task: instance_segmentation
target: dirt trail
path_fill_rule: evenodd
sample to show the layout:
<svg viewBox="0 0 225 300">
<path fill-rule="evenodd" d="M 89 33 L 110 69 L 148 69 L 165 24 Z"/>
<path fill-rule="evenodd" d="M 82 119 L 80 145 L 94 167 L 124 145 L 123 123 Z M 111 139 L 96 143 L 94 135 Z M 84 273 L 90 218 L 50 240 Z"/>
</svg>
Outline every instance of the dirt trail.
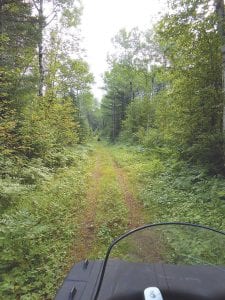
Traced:
<svg viewBox="0 0 225 300">
<path fill-rule="evenodd" d="M 78 242 L 74 248 L 74 252 L 76 257 L 76 261 L 80 261 L 89 257 L 89 253 L 90 253 L 93 246 L 94 241 L 95 237 L 95 218 L 98 198 L 98 194 L 99 182 L 101 178 L 101 171 L 99 163 L 100 159 L 99 155 L 96 155 L 94 168 L 91 174 L 88 185 L 89 187 L 86 198 L 85 212 L 82 218 L 84 220 L 81 224 L 81 230 L 79 236 Z"/>
<path fill-rule="evenodd" d="M 125 204 L 128 209 L 128 226 L 125 231 L 129 229 L 137 227 L 144 224 L 144 209 L 134 196 L 134 192 L 130 182 L 126 173 L 112 158 L 110 153 L 103 146 L 98 146 L 92 158 L 95 162 L 88 184 L 88 189 L 85 204 L 84 213 L 80 225 L 80 229 L 79 236 L 76 240 L 73 251 L 76 261 L 80 261 L 90 257 L 92 251 L 95 246 L 95 240 L 97 240 L 97 235 L 96 216 L 99 202 L 100 186 L 102 181 L 104 177 L 104 167 L 110 167 L 112 171 L 116 176 L 119 188 L 121 191 L 123 196 L 123 200 Z"/>
<path fill-rule="evenodd" d="M 134 193 L 126 173 L 123 168 L 122 168 L 115 162 L 115 167 L 120 185 L 121 188 L 124 193 L 124 200 L 126 203 L 129 210 L 129 229 L 133 229 L 142 225 L 146 225 L 146 219 L 143 205 L 135 198 L 135 193 Z M 132 254 L 134 258 L 136 254 L 137 259 L 143 259 L 143 261 L 151 261 L 158 262 L 163 261 L 160 252 L 162 251 L 159 249 L 163 249 L 162 244 L 159 240 L 156 232 L 152 231 L 148 231 L 138 232 L 140 233 L 134 237 L 133 242 L 135 241 L 136 247 L 134 247 Z M 141 251 L 139 251 L 139 245 L 142 245 Z"/>
<path fill-rule="evenodd" d="M 120 187 L 124 195 L 124 200 L 126 204 L 129 211 L 129 221 L 128 226 L 129 224 L 129 229 L 132 229 L 145 224 L 144 212 L 144 208 L 143 207 L 137 199 L 135 198 L 133 189 L 124 170 L 116 163 L 114 163 L 114 167 L 116 171 L 117 176 Z"/>
</svg>

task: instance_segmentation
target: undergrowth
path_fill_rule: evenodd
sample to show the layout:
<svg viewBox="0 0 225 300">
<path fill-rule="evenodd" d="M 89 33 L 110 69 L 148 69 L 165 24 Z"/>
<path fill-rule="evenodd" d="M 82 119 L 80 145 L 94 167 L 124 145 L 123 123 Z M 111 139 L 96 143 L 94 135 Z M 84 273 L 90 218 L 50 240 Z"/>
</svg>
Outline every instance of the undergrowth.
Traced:
<svg viewBox="0 0 225 300">
<path fill-rule="evenodd" d="M 88 148 L 82 150 L 76 149 L 72 149 L 68 150 L 63 153 L 59 153 L 47 158 L 45 162 L 38 160 L 34 160 L 29 164 L 24 164 L 20 177 L 16 168 L 11 168 L 10 173 L 2 175 L 1 203 L 4 211 L 1 216 L 0 227 L 0 249 L 1 253 L 0 264 L 1 273 L 0 280 L 0 299 L 52 299 L 60 282 L 64 276 L 64 272 L 68 265 L 70 259 L 68 255 L 74 239 L 79 230 L 80 219 L 80 215 L 82 211 L 85 195 L 88 160 Z"/>
<path fill-rule="evenodd" d="M 225 210 L 225 181 L 223 177 L 219 176 L 210 176 L 206 169 L 191 165 L 185 162 L 177 160 L 172 153 L 168 153 L 167 149 L 162 149 L 160 152 L 140 147 L 134 147 L 121 145 L 113 147 L 110 151 L 120 165 L 126 169 L 132 182 L 137 186 L 138 191 L 138 196 L 148 212 L 149 222 L 179 221 L 204 224 L 218 229 L 225 230 L 225 222 L 224 218 Z"/>
<path fill-rule="evenodd" d="M 74 241 L 80 241 L 79 233 L 83 222 L 82 217 L 88 204 L 85 200 L 90 168 L 89 148 L 67 150 L 63 153 L 56 153 L 50 157 L 46 157 L 45 161 L 36 159 L 32 160 L 28 163 L 18 162 L 14 166 L 10 160 L 2 163 L 6 168 L 2 173 L 0 196 L 2 212 L 0 224 L 0 249 L 1 253 L 0 264 L 0 299 L 52 299 L 68 268 L 72 261 L 70 255 L 73 251 Z M 119 184 L 114 165 L 114 161 L 126 170 L 131 184 L 135 185 L 136 196 L 142 201 L 147 213 L 149 223 L 168 221 L 183 221 L 208 225 L 218 229 L 225 229 L 224 215 L 225 211 L 225 185 L 224 178 L 219 176 L 211 176 L 203 169 L 179 160 L 165 149 L 148 150 L 141 147 L 116 146 L 112 147 L 99 147 L 98 151 L 100 159 L 100 174 L 96 193 L 97 205 L 94 220 L 95 235 L 94 245 L 90 258 L 102 258 L 108 246 L 112 240 L 127 230 L 129 217 L 123 193 Z M 74 253 L 73 261 L 76 261 L 76 253 Z"/>
</svg>

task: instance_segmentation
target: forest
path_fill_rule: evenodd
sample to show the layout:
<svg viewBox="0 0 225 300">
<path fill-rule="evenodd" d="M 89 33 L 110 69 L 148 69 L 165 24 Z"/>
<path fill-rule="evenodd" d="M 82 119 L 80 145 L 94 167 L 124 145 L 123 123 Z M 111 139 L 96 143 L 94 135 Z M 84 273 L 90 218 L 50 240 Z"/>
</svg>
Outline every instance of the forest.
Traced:
<svg viewBox="0 0 225 300">
<path fill-rule="evenodd" d="M 169 0 L 167 12 L 146 32 L 136 27 L 129 31 L 123 28 L 112 38 L 113 51 L 107 55 L 108 69 L 104 74 L 104 96 L 99 103 L 91 90 L 95 79 L 86 60 L 79 25 L 82 19 L 82 3 L 78 0 L 0 0 L 1 51 L 0 70 L 0 231 L 0 299 L 52 299 L 71 265 L 87 257 L 102 258 L 111 240 L 129 229 L 143 224 L 164 221 L 182 221 L 208 225 L 225 231 L 225 102 L 224 98 L 225 84 L 225 33 L 224 0 Z"/>
</svg>

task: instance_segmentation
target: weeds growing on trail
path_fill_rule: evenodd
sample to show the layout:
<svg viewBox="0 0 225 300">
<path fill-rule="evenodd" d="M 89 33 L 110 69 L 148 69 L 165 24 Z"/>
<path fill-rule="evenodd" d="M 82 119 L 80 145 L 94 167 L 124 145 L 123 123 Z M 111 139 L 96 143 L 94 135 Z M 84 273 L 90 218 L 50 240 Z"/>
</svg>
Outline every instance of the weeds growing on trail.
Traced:
<svg viewBox="0 0 225 300">
<path fill-rule="evenodd" d="M 128 211 L 125 203 L 123 198 L 124 196 L 119 185 L 116 175 L 116 173 L 111 156 L 105 153 L 108 153 L 104 150 L 101 154 L 101 160 L 100 164 L 101 174 L 101 178 L 98 185 L 98 205 L 97 203 L 95 226 L 97 228 L 95 245 L 91 255 L 91 257 L 97 258 L 95 257 L 101 258 L 105 256 L 106 250 L 111 242 L 115 238 L 123 233 L 127 230 L 128 220 Z"/>
</svg>

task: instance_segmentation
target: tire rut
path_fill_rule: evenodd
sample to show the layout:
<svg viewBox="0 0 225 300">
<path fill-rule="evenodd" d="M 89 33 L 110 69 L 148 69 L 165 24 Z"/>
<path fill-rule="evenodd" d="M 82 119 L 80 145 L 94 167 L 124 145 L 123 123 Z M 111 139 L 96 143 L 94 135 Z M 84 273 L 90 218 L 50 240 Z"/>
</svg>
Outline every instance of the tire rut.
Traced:
<svg viewBox="0 0 225 300">
<path fill-rule="evenodd" d="M 118 182 L 122 191 L 124 195 L 124 202 L 126 203 L 129 213 L 129 217 L 128 228 L 131 229 L 138 227 L 145 224 L 144 209 L 142 205 L 140 203 L 136 198 L 133 191 L 126 174 L 124 170 L 115 162 L 114 163 L 114 167 L 116 171 Z"/>
<path fill-rule="evenodd" d="M 101 172 L 99 164 L 100 158 L 101 157 L 97 156 L 94 169 L 90 177 L 89 182 L 89 188 L 87 192 L 85 212 L 82 218 L 83 220 L 80 226 L 79 240 L 77 244 L 74 248 L 75 258 L 76 256 L 76 261 L 80 261 L 88 258 L 91 252 L 93 247 L 96 234 L 95 222 L 96 212 L 98 197 L 98 184 L 101 179 Z"/>
</svg>

